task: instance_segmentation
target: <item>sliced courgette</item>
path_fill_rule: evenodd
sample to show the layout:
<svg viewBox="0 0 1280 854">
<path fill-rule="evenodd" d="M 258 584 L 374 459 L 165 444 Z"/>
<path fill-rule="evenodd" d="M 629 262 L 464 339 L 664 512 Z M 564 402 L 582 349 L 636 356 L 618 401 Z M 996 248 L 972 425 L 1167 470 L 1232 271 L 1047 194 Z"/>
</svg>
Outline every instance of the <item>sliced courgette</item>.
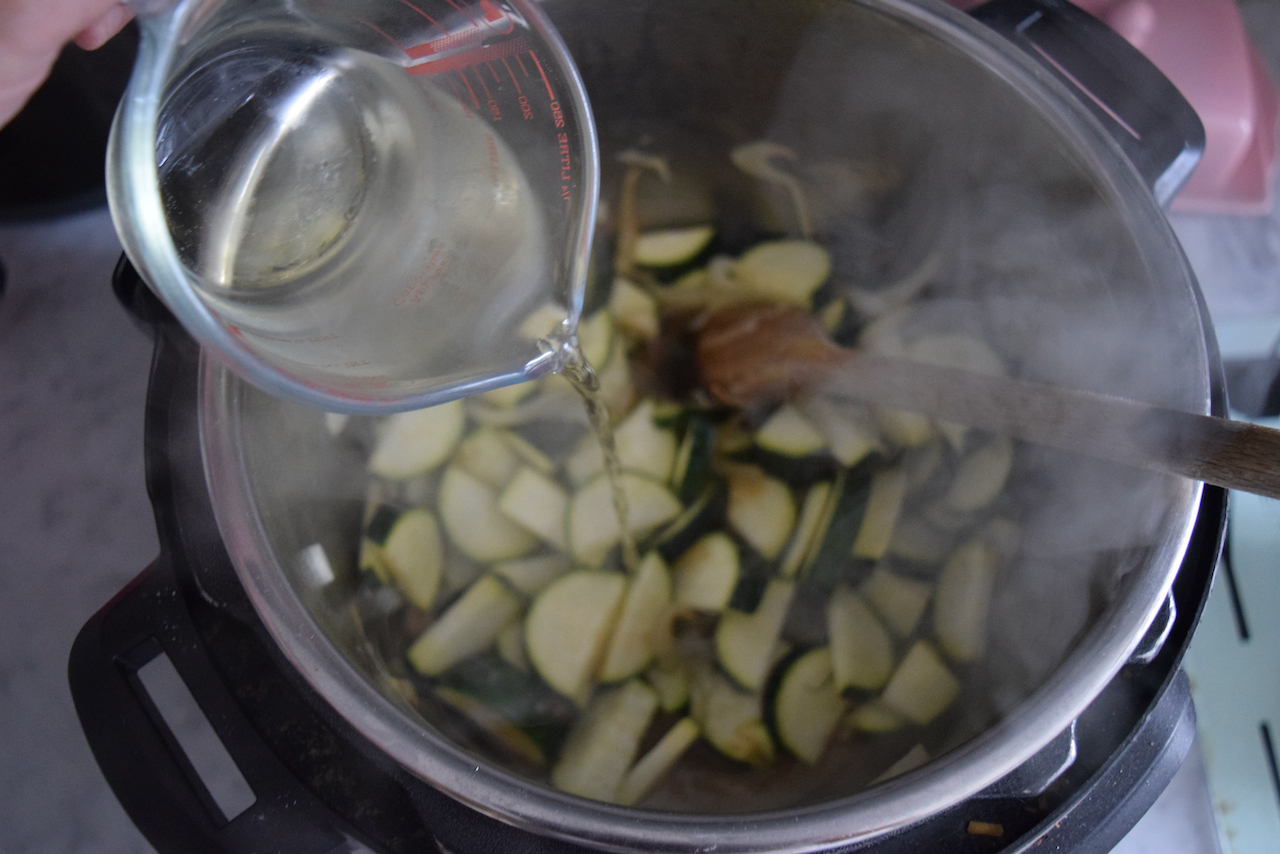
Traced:
<svg viewBox="0 0 1280 854">
<path fill-rule="evenodd" d="M 616 801 L 623 805 L 632 805 L 643 799 L 671 769 L 685 752 L 701 734 L 701 729 L 695 720 L 686 716 L 678 721 L 626 772 L 619 786 Z"/>
<path fill-rule="evenodd" d="M 723 527 L 727 501 L 727 491 L 721 483 L 714 483 L 688 504 L 682 512 L 655 535 L 652 545 L 669 561 L 677 560 L 703 536 Z"/>
<path fill-rule="evenodd" d="M 833 483 L 826 481 L 822 481 L 812 485 L 806 494 L 792 538 L 782 559 L 778 572 L 781 577 L 788 578 L 796 577 L 808 558 L 814 555 L 823 532 L 823 523 L 830 520 L 829 511 L 832 503 Z"/>
<path fill-rule="evenodd" d="M 560 790 L 588 798 L 609 802 L 617 801 L 620 784 L 635 759 L 641 739 L 657 708 L 657 696 L 642 680 L 634 679 L 601 694 L 593 700 L 568 736 L 561 754 L 551 774 L 552 783 Z"/>
<path fill-rule="evenodd" d="M 726 607 L 738 583 L 740 566 L 738 547 L 731 537 L 722 531 L 716 531 L 701 538 L 677 560 L 673 568 L 674 578 L 674 602 L 677 606 L 718 613 Z"/>
<path fill-rule="evenodd" d="M 675 661 L 670 663 L 663 662 L 650 667 L 646 672 L 645 677 L 658 695 L 661 709 L 666 712 L 675 712 L 689 703 L 693 674 L 685 661 Z"/>
<path fill-rule="evenodd" d="M 652 230 L 641 233 L 636 240 L 634 258 L 636 265 L 661 268 L 680 266 L 694 260 L 708 245 L 716 232 L 712 225 L 697 225 L 695 226 Z"/>
<path fill-rule="evenodd" d="M 704 493 L 712 477 L 716 440 L 716 427 L 710 420 L 697 414 L 693 414 L 687 420 L 682 438 L 672 467 L 670 482 L 682 502 L 689 503 Z"/>
<path fill-rule="evenodd" d="M 391 527 L 381 547 L 382 565 L 392 581 L 410 603 L 423 610 L 430 610 L 440 588 L 444 564 L 444 549 L 439 527 L 433 514 L 424 508 L 413 508 L 402 513 Z"/>
<path fill-rule="evenodd" d="M 857 731 L 868 733 L 885 733 L 895 731 L 906 725 L 907 721 L 903 715 L 889 707 L 879 698 L 875 698 L 854 709 L 847 718 L 847 722 L 851 728 Z"/>
<path fill-rule="evenodd" d="M 870 464 L 865 463 L 854 469 L 841 471 L 833 487 L 833 494 L 815 537 L 814 547 L 804 561 L 807 570 L 802 575 L 805 585 L 818 590 L 828 591 L 838 582 L 856 583 L 872 567 L 869 561 L 851 559 L 853 543 L 862 527 L 866 512 L 870 490 Z"/>
<path fill-rule="evenodd" d="M 618 573 L 595 570 L 577 570 L 554 580 L 533 599 L 525 619 L 525 647 L 533 667 L 552 688 L 579 704 L 585 704 L 608 642 L 617 621 L 617 614 L 627 589 L 626 577 Z"/>
<path fill-rule="evenodd" d="M 411 646 L 408 652 L 409 662 L 420 672 L 431 677 L 442 673 L 463 659 L 489 647 L 506 624 L 519 613 L 522 603 L 519 596 L 494 576 L 486 575 L 478 579 L 452 604 L 445 610 Z"/>
<path fill-rule="evenodd" d="M 524 646 L 524 629 L 523 620 L 518 617 L 509 621 L 500 631 L 495 640 L 495 649 L 502 660 L 513 667 L 522 671 L 529 671 L 531 667 Z"/>
<path fill-rule="evenodd" d="M 700 723 L 703 734 L 709 743 L 725 756 L 755 766 L 766 765 L 773 761 L 775 754 L 773 740 L 762 718 L 762 698 L 760 692 L 746 692 L 737 687 L 724 677 L 707 668 L 696 675 L 691 692 L 690 715 Z"/>
<path fill-rule="evenodd" d="M 904 515 L 895 527 L 889 546 L 889 555 L 917 564 L 936 564 L 945 559 L 954 546 L 954 535 L 944 531 L 915 515 Z"/>
<path fill-rule="evenodd" d="M 845 711 L 847 705 L 836 688 L 833 676 L 831 651 L 824 647 L 818 647 L 802 654 L 791 662 L 782 674 L 773 703 L 774 721 L 779 741 L 798 758 L 809 764 L 814 764 L 820 759 L 828 741 Z"/>
<path fill-rule="evenodd" d="M 677 450 L 676 438 L 673 432 L 658 426 L 654 418 L 654 400 L 645 398 L 614 431 L 614 438 L 618 457 L 623 468 L 653 477 L 664 482 L 670 477 Z"/>
<path fill-rule="evenodd" d="M 568 499 L 566 491 L 554 480 L 533 467 L 525 466 L 517 471 L 498 498 L 498 507 L 506 516 L 551 545 L 562 550 L 566 548 L 565 533 L 565 521 Z"/>
<path fill-rule="evenodd" d="M 501 409 L 511 409 L 539 390 L 541 383 L 536 380 L 518 382 L 485 392 L 481 396 L 485 403 Z"/>
<path fill-rule="evenodd" d="M 753 295 L 774 302 L 810 307 L 812 296 L 830 275 L 831 263 L 829 253 L 818 244 L 805 240 L 781 240 L 761 243 L 748 250 L 734 265 L 734 276 Z"/>
<path fill-rule="evenodd" d="M 612 548 L 621 540 L 621 529 L 614 501 L 613 482 L 606 472 L 601 472 L 589 481 L 571 497 L 567 513 L 567 539 L 570 553 L 581 565 L 598 567 Z M 630 472 L 623 472 L 618 480 L 626 502 L 626 525 L 632 536 L 638 538 L 678 516 L 683 508 L 669 489 L 661 482 L 649 477 Z"/>
<path fill-rule="evenodd" d="M 887 551 L 892 538 L 894 528 L 901 513 L 906 493 L 906 475 L 899 466 L 893 466 L 876 472 L 872 477 L 865 515 L 857 536 L 852 546 L 853 557 L 869 560 L 880 560 Z"/>
<path fill-rule="evenodd" d="M 911 342 L 907 349 L 907 356 L 913 360 L 966 371 L 997 376 L 1005 374 L 1005 367 L 1001 358 L 982 340 L 964 333 L 947 332 L 925 335 Z M 967 426 L 951 422 L 939 422 L 936 426 L 956 451 L 962 451 L 969 430 Z"/>
<path fill-rule="evenodd" d="M 613 430 L 614 444 L 620 467 L 664 481 L 669 478 L 676 453 L 676 439 L 673 432 L 657 425 L 654 420 L 654 400 L 646 398 Z M 593 433 L 583 439 L 566 464 L 567 471 L 573 483 L 582 484 L 604 469 L 603 453 L 598 440 Z"/>
<path fill-rule="evenodd" d="M 993 548 L 981 540 L 971 540 L 960 546 L 946 562 L 938 579 L 934 613 L 934 628 L 943 651 L 955 661 L 968 662 L 980 657 L 985 648 L 991 601 L 994 590 L 998 564 L 997 555 Z"/>
<path fill-rule="evenodd" d="M 995 436 L 961 460 L 945 497 L 945 505 L 959 512 L 972 512 L 987 506 L 1001 493 L 1011 471 L 1014 457 L 1014 443 L 1009 437 Z"/>
<path fill-rule="evenodd" d="M 820 452 L 826 449 L 827 443 L 823 433 L 796 407 L 786 402 L 780 407 L 761 425 L 756 434 L 756 443 L 765 450 L 787 457 L 802 457 Z"/>
<path fill-rule="evenodd" d="M 561 330 L 564 322 L 568 315 L 568 309 L 554 302 L 547 302 L 531 313 L 522 323 L 517 332 L 521 339 L 530 342 L 535 342 L 553 335 Z"/>
<path fill-rule="evenodd" d="M 921 725 L 927 724 L 949 707 L 959 692 L 959 683 L 930 644 L 925 641 L 917 641 L 906 654 L 881 694 L 881 699 L 886 706 L 899 713 L 910 722 Z"/>
<path fill-rule="evenodd" d="M 869 407 L 875 422 L 883 435 L 896 445 L 907 448 L 919 447 L 926 444 L 935 437 L 936 433 L 933 423 L 929 418 L 921 414 L 900 409 L 874 404 Z"/>
<path fill-rule="evenodd" d="M 429 408 L 391 415 L 385 421 L 368 463 L 369 470 L 375 475 L 389 479 L 402 480 L 423 474 L 442 464 L 452 453 L 462 435 L 465 424 L 465 411 L 461 401 L 453 401 Z"/>
<path fill-rule="evenodd" d="M 908 578 L 893 572 L 884 565 L 878 565 L 860 587 L 860 592 L 894 633 L 901 638 L 909 637 L 916 629 L 932 594 L 932 585 L 917 579 Z"/>
<path fill-rule="evenodd" d="M 615 318 L 615 325 L 621 333 L 636 341 L 646 341 L 657 336 L 660 326 L 659 312 L 657 302 L 650 294 L 624 277 L 619 276 L 614 279 L 613 287 L 610 297 L 609 307 Z"/>
<path fill-rule="evenodd" d="M 607 310 L 601 310 L 580 321 L 577 332 L 578 343 L 584 359 L 598 372 L 606 367 L 611 360 L 614 348 L 614 323 L 612 313 Z"/>
<path fill-rule="evenodd" d="M 723 612 L 716 629 L 715 644 L 717 659 L 723 669 L 738 684 L 750 691 L 762 690 L 778 645 L 782 628 L 795 591 L 795 583 L 787 580 L 775 579 L 768 584 L 757 608 L 750 613 L 729 609 Z"/>
<path fill-rule="evenodd" d="M 637 674 L 647 666 L 653 658 L 664 620 L 668 615 L 671 602 L 671 581 L 665 562 L 656 552 L 649 552 L 642 560 L 630 582 L 617 621 L 606 649 L 599 675 L 601 681 L 615 682 Z"/>
<path fill-rule="evenodd" d="M 727 518 L 732 528 L 765 558 L 771 559 L 778 556 L 791 534 L 795 523 L 796 509 L 790 488 L 783 482 L 769 476 L 756 466 L 736 466 L 727 474 L 728 500 Z"/>
<path fill-rule="evenodd" d="M 883 450 L 883 442 L 875 421 L 865 406 L 814 399 L 803 405 L 802 410 L 822 435 L 832 455 L 845 466 L 855 466 L 872 453 Z"/>
<path fill-rule="evenodd" d="M 826 613 L 830 654 L 836 692 L 843 692 L 850 689 L 866 691 L 878 690 L 887 683 L 893 672 L 895 662 L 891 638 L 877 617 L 859 596 L 844 585 L 838 585 L 833 591 L 828 601 Z"/>
<path fill-rule="evenodd" d="M 444 471 L 439 490 L 439 509 L 444 527 L 452 542 L 471 559 L 485 563 L 522 556 L 538 544 L 538 538 L 524 527 L 511 519 L 499 509 L 497 492 L 488 485 L 459 467 L 451 465 Z"/>
<path fill-rule="evenodd" d="M 493 565 L 491 571 L 497 576 L 524 595 L 533 596 L 548 584 L 571 569 L 571 564 L 565 556 L 557 554 L 549 554 L 498 562 Z"/>
<path fill-rule="evenodd" d="M 749 548 L 739 548 L 740 561 L 738 582 L 729 600 L 728 608 L 743 612 L 755 612 L 769 583 L 775 576 L 775 564 Z"/>
<path fill-rule="evenodd" d="M 513 434 L 504 429 L 495 427 L 480 427 L 462 439 L 453 458 L 452 464 L 476 478 L 495 491 L 501 490 L 520 467 L 521 461 L 508 437 Z"/>
<path fill-rule="evenodd" d="M 361 539 L 358 550 L 357 561 L 358 567 L 361 572 L 370 574 L 383 584 L 389 584 L 391 577 L 381 547 L 366 537 Z"/>
</svg>

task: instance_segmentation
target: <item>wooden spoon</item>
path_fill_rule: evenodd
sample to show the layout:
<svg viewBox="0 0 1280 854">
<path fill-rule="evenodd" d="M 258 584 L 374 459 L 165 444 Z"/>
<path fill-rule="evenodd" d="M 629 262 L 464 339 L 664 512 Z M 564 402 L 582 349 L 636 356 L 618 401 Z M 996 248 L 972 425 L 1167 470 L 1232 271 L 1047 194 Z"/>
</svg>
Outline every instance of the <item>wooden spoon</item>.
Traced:
<svg viewBox="0 0 1280 854">
<path fill-rule="evenodd" d="M 801 308 L 774 304 L 743 304 L 716 310 L 701 321 L 698 332 L 697 357 L 703 387 L 721 402 L 739 407 L 779 401 L 806 390 L 829 396 L 885 405 L 1077 453 L 1280 499 L 1280 431 L 1244 422 L 1172 410 L 1127 399 L 1000 376 L 992 376 L 841 347 L 831 342 L 813 317 Z"/>
</svg>

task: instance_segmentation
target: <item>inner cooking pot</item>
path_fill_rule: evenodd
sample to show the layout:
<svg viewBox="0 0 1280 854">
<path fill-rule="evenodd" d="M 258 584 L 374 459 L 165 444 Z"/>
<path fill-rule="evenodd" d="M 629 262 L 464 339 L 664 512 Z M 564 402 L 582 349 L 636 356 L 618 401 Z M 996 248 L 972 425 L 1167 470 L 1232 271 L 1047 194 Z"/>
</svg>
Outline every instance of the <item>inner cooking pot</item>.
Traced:
<svg viewBox="0 0 1280 854">
<path fill-rule="evenodd" d="M 855 307 L 845 322 L 862 332 L 890 313 L 881 306 L 913 280 L 911 303 L 894 328 L 903 342 L 937 332 L 960 332 L 988 343 L 1012 375 L 1203 413 L 1210 407 L 1210 357 L 1196 285 L 1148 184 L 1124 153 L 1134 139 L 1118 141 L 1060 77 L 978 22 L 937 4 L 865 0 L 708 0 L 611 4 L 556 0 L 546 6 L 578 63 L 596 114 L 604 172 L 599 255 L 587 313 L 611 300 L 613 243 L 628 207 L 619 194 L 635 152 L 665 160 L 670 183 L 652 178 L 633 209 L 644 230 L 714 222 L 721 250 L 739 254 L 763 239 L 808 233 L 829 252 L 832 272 L 824 294 Z M 613 850 L 801 851 L 865 839 L 903 827 L 977 792 L 1017 767 L 1065 730 L 1131 655 L 1165 600 L 1193 525 L 1201 485 L 1034 447 L 1020 447 L 999 507 L 1020 533 L 999 570 L 981 658 L 966 665 L 959 701 L 935 720 L 849 750 L 836 770 L 787 761 L 764 772 L 693 759 L 635 807 L 615 806 L 557 791 L 541 771 L 505 760 L 443 710 L 414 696 L 408 666 L 388 648 L 386 625 L 404 614 L 369 592 L 358 550 L 370 487 L 366 443 L 378 425 L 350 421 L 338 436 L 324 414 L 269 397 L 210 360 L 203 373 L 202 444 L 210 490 L 227 550 L 264 623 L 291 662 L 340 715 L 399 764 L 468 806 L 537 833 Z M 793 189 L 743 173 L 729 152 L 759 142 L 786 147 L 776 164 L 798 181 L 806 207 L 801 218 Z M 571 396 L 538 415 L 558 433 L 587 431 Z M 875 782 L 893 760 L 918 743 L 932 759 L 917 769 Z M 426 480 L 409 499 L 431 504 L 435 487 Z M 466 417 L 476 419 L 489 403 L 470 400 Z M 459 559 L 458 576 L 484 570 Z M 1044 2 L 1029 22 L 1061 8 Z"/>
</svg>

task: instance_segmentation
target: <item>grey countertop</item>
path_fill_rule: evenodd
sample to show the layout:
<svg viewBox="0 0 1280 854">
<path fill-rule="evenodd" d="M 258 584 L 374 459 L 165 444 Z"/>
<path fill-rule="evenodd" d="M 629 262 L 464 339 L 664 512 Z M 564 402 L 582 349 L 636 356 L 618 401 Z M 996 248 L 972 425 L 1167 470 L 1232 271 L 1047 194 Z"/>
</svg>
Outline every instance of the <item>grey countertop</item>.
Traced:
<svg viewBox="0 0 1280 854">
<path fill-rule="evenodd" d="M 157 554 L 158 545 L 143 479 L 142 429 L 151 343 L 116 304 L 107 282 L 121 250 L 106 212 L 100 210 L 57 220 L 0 227 L 0 260 L 8 270 L 7 285 L 0 302 L 0 597 L 0 853 L 25 854 L 151 852 L 108 789 L 87 748 L 73 710 L 65 674 L 70 645 L 81 624 Z M 1232 317 L 1263 310 L 1280 315 L 1280 212 L 1268 217 L 1243 218 L 1177 215 L 1172 218 L 1216 317 Z M 1200 758 L 1194 753 L 1154 808 L 1116 850 L 1120 854 L 1214 854 L 1216 849 Z M 1280 78 L 1280 2 L 1248 0 L 1241 5 L 1250 28 Z"/>
</svg>

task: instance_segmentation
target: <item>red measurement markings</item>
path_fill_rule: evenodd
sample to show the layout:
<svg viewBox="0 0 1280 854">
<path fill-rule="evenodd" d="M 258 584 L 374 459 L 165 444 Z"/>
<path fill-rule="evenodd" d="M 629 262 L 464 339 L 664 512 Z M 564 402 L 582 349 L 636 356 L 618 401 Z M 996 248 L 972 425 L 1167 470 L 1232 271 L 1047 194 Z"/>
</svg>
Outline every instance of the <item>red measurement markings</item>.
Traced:
<svg viewBox="0 0 1280 854">
<path fill-rule="evenodd" d="M 463 70 L 459 70 L 458 75 L 466 89 L 476 110 L 480 110 L 480 104 Z"/>
<path fill-rule="evenodd" d="M 412 59 L 422 61 L 409 65 L 406 70 L 411 74 L 420 75 L 433 75 L 484 64 L 529 52 L 528 42 L 522 35 L 490 45 L 481 45 L 477 47 L 443 55 L 431 46 L 443 40 L 436 40 L 410 48 L 406 51 Z"/>
<path fill-rule="evenodd" d="M 523 120 L 528 121 L 533 119 L 533 110 L 528 98 L 524 93 L 518 79 L 512 70 L 507 58 L 504 57 L 502 61 L 512 82 L 515 87 L 517 95 L 517 99 Z M 525 76 L 528 76 L 526 71 Z"/>
<path fill-rule="evenodd" d="M 570 188 L 572 181 L 572 164 L 568 133 L 559 133 L 557 140 L 559 145 L 560 165 L 561 195 L 566 204 L 571 202 Z"/>
<path fill-rule="evenodd" d="M 476 44 L 479 40 L 478 34 L 468 31 L 463 31 L 448 34 L 407 49 L 406 53 L 413 59 L 421 59 L 439 55 L 448 54 L 458 50 L 464 50 Z"/>
<path fill-rule="evenodd" d="M 406 286 L 402 292 L 393 300 L 393 304 L 398 307 L 408 304 L 416 305 L 421 302 L 432 285 L 445 275 L 451 265 L 451 256 L 446 254 L 444 244 L 436 244 L 420 276 L 413 282 Z"/>
<path fill-rule="evenodd" d="M 556 97 L 547 76 L 536 55 L 532 50 L 528 50 L 528 55 L 532 58 L 533 62 L 539 73 L 545 86 L 550 100 L 554 102 Z"/>
<path fill-rule="evenodd" d="M 515 27 L 515 22 L 511 14 L 497 6 L 489 0 L 481 0 L 480 5 L 484 13 L 484 19 L 486 24 L 490 29 L 499 34 L 509 34 Z M 498 27 L 500 21 L 504 26 Z"/>
<path fill-rule="evenodd" d="M 502 119 L 500 107 L 498 103 L 493 97 L 478 66 L 474 68 L 477 79 L 484 92 L 486 100 L 486 105 L 491 116 L 494 121 L 501 121 Z M 465 77 L 465 72 L 460 72 Z"/>
<path fill-rule="evenodd" d="M 540 74 L 549 96 L 554 127 L 559 128 L 564 128 L 566 124 L 562 109 L 558 101 L 555 96 L 548 78 L 535 53 L 530 49 L 529 54 L 533 60 Z"/>
</svg>

